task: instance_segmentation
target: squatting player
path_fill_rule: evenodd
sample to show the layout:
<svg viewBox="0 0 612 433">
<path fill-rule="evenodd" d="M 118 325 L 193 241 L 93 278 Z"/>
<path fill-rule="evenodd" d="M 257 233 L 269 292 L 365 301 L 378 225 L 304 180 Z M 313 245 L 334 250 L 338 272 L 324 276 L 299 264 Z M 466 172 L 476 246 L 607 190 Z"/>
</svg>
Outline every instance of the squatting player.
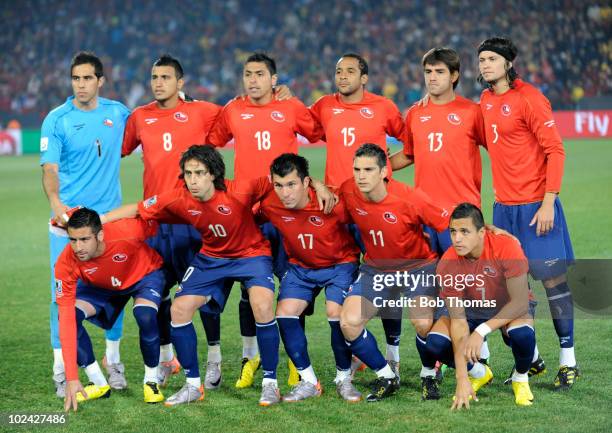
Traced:
<svg viewBox="0 0 612 433">
<path fill-rule="evenodd" d="M 519 52 L 510 39 L 495 37 L 483 41 L 478 48 L 480 74 L 479 81 L 488 87 L 481 95 L 480 106 L 484 117 L 486 137 L 491 163 L 495 198 L 493 224 L 507 230 L 519 239 L 529 261 L 530 273 L 534 278 L 543 282 L 553 317 L 554 326 L 560 342 L 560 367 L 554 382 L 555 389 L 568 390 L 580 374 L 574 355 L 573 302 L 566 276 L 567 267 L 573 262 L 574 254 L 559 196 L 565 155 L 562 141 L 556 128 L 550 103 L 546 97 L 533 86 L 519 79 L 512 63 Z"/>
<path fill-rule="evenodd" d="M 80 205 L 86 206 L 102 213 L 121 205 L 121 190 L 119 177 L 120 149 L 125 123 L 130 111 L 119 102 L 99 97 L 99 91 L 105 82 L 103 66 L 99 58 L 88 52 L 81 52 L 76 54 L 72 60 L 70 71 L 73 94 L 65 103 L 51 111 L 44 120 L 41 131 L 40 152 L 40 162 L 43 172 L 42 184 L 51 206 L 51 217 L 62 227 L 67 221 L 66 210 Z M 57 258 L 69 242 L 65 231 L 50 224 L 49 230 L 52 301 L 50 307 L 51 344 L 54 352 L 53 377 L 57 395 L 63 398 L 65 389 L 65 374 L 58 329 L 58 316 L 54 282 L 54 266 Z M 105 365 L 110 376 L 109 381 L 113 389 L 124 389 L 127 385 L 124 374 L 124 367 L 120 360 L 119 343 L 122 333 L 123 314 L 106 333 L 106 348 Z"/>
<path fill-rule="evenodd" d="M 151 404 L 163 401 L 163 396 L 158 387 L 159 339 L 157 323 L 157 311 L 165 281 L 161 257 L 151 248 L 145 244 L 145 239 L 155 233 L 158 225 L 148 223 L 140 219 L 128 219 L 102 225 L 98 213 L 87 208 L 82 208 L 75 211 L 67 222 L 67 232 L 70 243 L 59 256 L 55 268 L 55 287 L 59 313 L 59 331 L 67 380 L 65 402 L 65 409 L 77 408 L 78 402 L 109 397 L 111 390 L 95 359 L 91 341 L 82 323 L 85 319 L 105 329 L 109 329 L 117 319 L 130 298 L 134 298 L 133 313 L 139 328 L 141 350 L 145 365 L 144 384 L 144 401 Z M 84 368 L 91 383 L 83 388 L 79 380 L 77 364 Z"/>
</svg>

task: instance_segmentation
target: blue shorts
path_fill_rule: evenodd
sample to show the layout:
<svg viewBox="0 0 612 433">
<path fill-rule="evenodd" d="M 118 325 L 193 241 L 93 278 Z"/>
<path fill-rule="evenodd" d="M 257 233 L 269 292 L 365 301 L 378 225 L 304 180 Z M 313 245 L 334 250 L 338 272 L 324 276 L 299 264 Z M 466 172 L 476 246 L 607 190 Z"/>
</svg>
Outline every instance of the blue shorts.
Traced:
<svg viewBox="0 0 612 433">
<path fill-rule="evenodd" d="M 444 231 L 439 233 L 434 229 L 426 225 L 423 225 L 424 232 L 428 235 L 431 249 L 441 257 L 446 251 L 446 250 L 452 246 L 452 242 L 450 237 L 450 233 L 449 229 L 444 230 Z"/>
<path fill-rule="evenodd" d="M 498 310 L 486 309 L 465 309 L 466 318 L 469 326 L 470 332 L 473 332 L 475 328 L 489 320 L 497 314 Z M 537 301 L 533 300 L 529 300 L 529 314 L 533 320 L 535 318 L 535 312 L 537 304 Z"/>
<path fill-rule="evenodd" d="M 506 230 L 518 238 L 529 261 L 530 272 L 535 280 L 544 280 L 556 277 L 567 272 L 567 267 L 574 262 L 574 254 L 566 222 L 560 200 L 556 198 L 554 206 L 555 213 L 553 230 L 544 236 L 536 237 L 536 225 L 528 226 L 541 204 L 540 202 L 518 205 L 505 205 L 495 202 L 493 212 L 493 225 Z"/>
<path fill-rule="evenodd" d="M 287 272 L 289 264 L 287 253 L 286 253 L 282 239 L 282 236 L 279 230 L 269 222 L 260 225 L 260 229 L 265 237 L 267 238 L 271 246 L 273 262 L 273 273 L 280 279 Z"/>
<path fill-rule="evenodd" d="M 201 310 L 208 313 L 217 314 L 222 312 L 234 281 L 239 281 L 248 289 L 254 286 L 263 286 L 274 292 L 275 287 L 272 269 L 272 258 L 268 256 L 259 256 L 233 259 L 223 258 L 214 258 L 198 253 L 185 274 L 183 279 L 176 292 L 175 297 L 190 295 L 209 297 L 209 301 L 201 307 Z"/>
<path fill-rule="evenodd" d="M 123 310 L 130 298 L 142 298 L 151 301 L 159 306 L 165 283 L 165 276 L 164 271 L 160 269 L 152 272 L 146 275 L 137 283 L 123 290 L 117 291 L 100 288 L 84 284 L 79 280 L 77 287 L 76 299 L 88 302 L 93 305 L 96 310 L 96 314 L 86 319 L 104 329 L 110 329 L 113 325 L 119 315 Z"/>
<path fill-rule="evenodd" d="M 290 298 L 303 300 L 309 303 L 316 297 L 322 287 L 324 287 L 326 299 L 342 305 L 346 296 L 349 287 L 355 280 L 357 276 L 359 267 L 357 263 L 344 263 L 329 267 L 317 269 L 310 269 L 289 263 L 288 270 L 281 280 L 278 299 L 279 301 Z"/>
<path fill-rule="evenodd" d="M 166 285 L 163 296 L 164 298 L 168 296 L 170 289 L 181 281 L 186 270 L 193 260 L 200 249 L 202 244 L 201 235 L 192 225 L 184 224 L 160 224 L 157 234 L 153 237 L 147 239 L 147 244 L 158 252 L 164 261 L 164 268 L 166 272 Z"/>
</svg>

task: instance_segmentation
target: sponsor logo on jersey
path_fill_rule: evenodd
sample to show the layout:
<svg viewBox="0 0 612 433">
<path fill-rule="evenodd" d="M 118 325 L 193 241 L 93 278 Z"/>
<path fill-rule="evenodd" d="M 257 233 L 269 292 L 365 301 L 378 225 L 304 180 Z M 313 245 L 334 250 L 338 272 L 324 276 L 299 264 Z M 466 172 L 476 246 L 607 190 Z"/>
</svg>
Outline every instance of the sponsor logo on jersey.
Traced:
<svg viewBox="0 0 612 433">
<path fill-rule="evenodd" d="M 483 269 L 483 273 L 488 276 L 491 277 L 495 277 L 497 274 L 496 270 L 493 267 L 489 266 L 485 266 Z"/>
<path fill-rule="evenodd" d="M 398 219 L 397 219 L 396 215 L 389 211 L 385 211 L 383 215 L 383 219 L 388 222 L 392 224 L 393 224 L 397 223 Z"/>
<path fill-rule="evenodd" d="M 290 222 L 295 221 L 295 217 L 291 216 L 281 216 L 281 219 L 285 222 Z"/>
<path fill-rule="evenodd" d="M 98 267 L 94 267 L 92 268 L 84 269 L 84 271 L 87 275 L 91 275 L 97 271 L 98 269 Z"/>
<path fill-rule="evenodd" d="M 487 103 L 485 106 L 486 110 L 488 111 L 494 106 L 491 104 Z"/>
<path fill-rule="evenodd" d="M 48 141 L 49 141 L 48 137 L 41 137 L 40 142 L 40 152 L 42 152 L 47 151 L 48 147 Z"/>
<path fill-rule="evenodd" d="M 55 287 L 56 297 L 62 297 L 63 295 L 63 282 L 60 280 L 56 279 L 55 282 Z"/>
<path fill-rule="evenodd" d="M 144 201 L 143 205 L 145 209 L 150 207 L 157 203 L 157 196 L 155 195 L 151 197 Z"/>
<path fill-rule="evenodd" d="M 103 124 L 109 127 L 113 127 L 113 121 L 110 119 L 109 118 L 105 118 L 103 122 Z"/>
<path fill-rule="evenodd" d="M 272 113 L 271 111 L 271 116 L 272 120 L 273 120 L 280 123 L 285 121 L 285 116 L 279 111 L 273 111 Z"/>
<path fill-rule="evenodd" d="M 78 131 L 82 129 L 85 125 L 86 124 L 83 123 L 74 125 L 72 126 Z"/>
<path fill-rule="evenodd" d="M 368 212 L 362 209 L 358 208 L 356 208 L 356 211 L 359 215 L 364 216 L 368 215 Z"/>
<path fill-rule="evenodd" d="M 431 116 L 420 116 L 420 120 L 423 124 L 424 123 L 430 120 L 431 118 Z"/>
<path fill-rule="evenodd" d="M 127 261 L 128 257 L 128 255 L 124 253 L 117 253 L 112 256 L 112 260 L 115 262 L 120 263 Z"/>
<path fill-rule="evenodd" d="M 192 216 L 197 216 L 202 214 L 202 211 L 190 209 L 188 209 L 188 213 Z"/>
<path fill-rule="evenodd" d="M 148 125 L 152 124 L 156 122 L 157 122 L 158 119 L 156 118 L 147 118 L 143 121 Z"/>
<path fill-rule="evenodd" d="M 364 107 L 360 109 L 360 114 L 363 116 L 361 117 L 367 118 L 369 119 L 374 117 L 374 111 L 368 107 Z"/>
<path fill-rule="evenodd" d="M 315 226 L 319 227 L 325 224 L 322 218 L 318 216 L 314 215 L 313 215 L 308 218 L 308 221 Z"/>
<path fill-rule="evenodd" d="M 250 119 L 254 117 L 254 114 L 248 113 L 244 113 L 240 114 L 242 120 L 246 120 Z"/>
<path fill-rule="evenodd" d="M 217 211 L 223 215 L 227 215 L 231 214 L 231 208 L 228 207 L 230 206 L 224 205 L 223 204 L 218 206 L 217 207 Z"/>
<path fill-rule="evenodd" d="M 183 123 L 188 121 L 188 116 L 184 113 L 179 111 L 174 114 L 174 119 L 178 121 Z"/>
<path fill-rule="evenodd" d="M 504 116 L 510 116 L 511 112 L 511 108 L 510 105 L 506 104 L 503 104 L 501 108 L 501 114 Z"/>
<path fill-rule="evenodd" d="M 548 267 L 551 267 L 558 263 L 560 259 L 558 258 L 552 258 L 554 259 L 547 260 L 543 263 Z"/>
<path fill-rule="evenodd" d="M 544 124 L 546 127 L 550 128 L 555 125 L 555 121 L 554 120 L 551 120 L 544 122 Z"/>
<path fill-rule="evenodd" d="M 342 108 L 332 108 L 332 112 L 335 116 L 335 114 L 340 114 L 344 112 L 345 110 Z"/>
<path fill-rule="evenodd" d="M 448 122 L 454 125 L 460 125 L 461 123 L 461 118 L 455 113 L 451 113 L 447 116 Z"/>
</svg>

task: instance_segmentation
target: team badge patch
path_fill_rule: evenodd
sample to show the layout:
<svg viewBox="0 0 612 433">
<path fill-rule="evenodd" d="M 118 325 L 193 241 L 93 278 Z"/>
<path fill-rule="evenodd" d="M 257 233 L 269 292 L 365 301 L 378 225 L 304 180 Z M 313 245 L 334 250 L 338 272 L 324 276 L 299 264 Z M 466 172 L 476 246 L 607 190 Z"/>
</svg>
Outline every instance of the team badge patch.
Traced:
<svg viewBox="0 0 612 433">
<path fill-rule="evenodd" d="M 285 121 L 285 116 L 279 111 L 273 111 L 272 113 L 271 111 L 271 116 L 272 120 L 273 120 L 280 123 Z"/>
<path fill-rule="evenodd" d="M 188 121 L 188 116 L 184 113 L 179 111 L 174 114 L 174 119 L 178 121 L 183 123 Z"/>
<path fill-rule="evenodd" d="M 220 205 L 217 207 L 217 211 L 223 215 L 230 215 L 231 213 L 231 208 L 225 205 Z"/>
<path fill-rule="evenodd" d="M 461 119 L 458 115 L 454 113 L 450 113 L 447 117 L 448 122 L 454 125 L 460 125 L 461 123 Z"/>
<path fill-rule="evenodd" d="M 308 218 L 309 222 L 315 226 L 319 227 L 325 224 L 322 218 L 318 216 L 314 215 L 313 215 Z"/>
<path fill-rule="evenodd" d="M 55 279 L 55 287 L 56 297 L 58 298 L 63 296 L 63 282 L 60 280 Z"/>
<path fill-rule="evenodd" d="M 112 259 L 113 261 L 118 263 L 125 262 L 128 258 L 127 254 L 123 253 L 118 253 L 114 255 L 113 255 Z"/>
<path fill-rule="evenodd" d="M 485 266 L 483 269 L 483 273 L 488 276 L 491 277 L 495 277 L 497 274 L 496 270 L 493 268 L 489 266 Z"/>
<path fill-rule="evenodd" d="M 373 110 L 368 107 L 364 107 L 360 109 L 360 113 L 362 116 L 362 117 L 370 119 L 374 117 L 374 113 Z"/>
<path fill-rule="evenodd" d="M 511 108 L 510 105 L 506 104 L 503 104 L 501 108 L 501 114 L 504 116 L 510 116 L 511 112 Z"/>
<path fill-rule="evenodd" d="M 143 205 L 145 209 L 150 207 L 157 203 L 157 197 L 156 195 L 151 197 L 146 200 L 145 201 Z"/>
<path fill-rule="evenodd" d="M 113 127 L 113 121 L 110 119 L 109 118 L 105 118 L 103 122 L 103 124 L 109 127 Z"/>
<path fill-rule="evenodd" d="M 389 211 L 388 211 L 383 214 L 383 219 L 389 223 L 393 224 L 397 223 L 398 219 L 397 219 L 396 215 Z"/>
</svg>

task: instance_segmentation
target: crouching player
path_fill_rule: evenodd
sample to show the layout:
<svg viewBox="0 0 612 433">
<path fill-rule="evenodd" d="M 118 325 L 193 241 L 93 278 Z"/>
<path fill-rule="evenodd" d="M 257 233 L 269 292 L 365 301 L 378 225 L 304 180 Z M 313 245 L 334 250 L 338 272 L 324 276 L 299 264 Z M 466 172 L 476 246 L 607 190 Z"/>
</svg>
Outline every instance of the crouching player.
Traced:
<svg viewBox="0 0 612 433">
<path fill-rule="evenodd" d="M 111 328 L 130 298 L 134 298 L 133 312 L 140 331 L 140 346 L 145 365 L 144 386 L 144 400 L 148 403 L 158 403 L 164 398 L 158 387 L 159 340 L 157 313 L 165 280 L 161 267 L 162 259 L 154 250 L 146 245 L 145 239 L 155 234 L 157 227 L 139 219 L 122 220 L 102 226 L 99 215 L 86 207 L 75 211 L 68 221 L 67 228 L 69 243 L 60 255 L 55 268 L 56 296 L 59 308 L 59 328 L 67 379 L 65 410 L 69 410 L 71 406 L 77 411 L 78 402 L 109 397 L 111 390 L 95 359 L 91 341 L 83 325 L 85 319 L 107 330 Z M 91 383 L 83 387 L 79 380 L 77 364 L 84 368 Z"/>
<path fill-rule="evenodd" d="M 350 371 L 352 353 L 345 343 L 340 326 L 340 313 L 347 290 L 354 281 L 358 272 L 359 250 L 347 228 L 350 217 L 341 203 L 335 206 L 331 213 L 327 214 L 320 210 L 314 190 L 309 187 L 311 183 L 307 159 L 292 153 L 285 153 L 274 160 L 270 168 L 275 194 L 270 194 L 262 201 L 260 212 L 280 231 L 289 260 L 288 268 L 281 281 L 276 316 L 283 342 L 287 353 L 299 372 L 301 379 L 293 389 L 282 398 L 286 402 L 294 402 L 321 395 L 321 387 L 310 361 L 305 332 L 299 322 L 299 316 L 318 294 L 320 287 L 325 289 L 327 318 L 331 329 L 331 344 L 335 359 L 337 371 L 335 381 L 338 394 L 346 401 L 358 402 L 362 395 L 353 387 Z"/>
<path fill-rule="evenodd" d="M 452 213 L 449 227 L 453 248 L 449 248 L 438 264 L 437 272 L 441 287 L 441 295 L 445 300 L 450 316 L 441 318 L 433 327 L 430 336 L 439 337 L 434 341 L 428 340 L 428 350 L 438 359 L 450 365 L 455 364 L 457 381 L 455 399 L 451 409 L 469 408 L 469 399 L 476 399 L 476 391 L 492 380 L 493 375 L 488 366 L 478 363 L 483 339 L 494 330 L 500 329 L 505 343 L 511 347 L 515 361 L 515 370 L 512 376 L 512 387 L 517 405 L 527 406 L 532 404 L 533 398 L 528 381 L 528 374 L 532 361 L 536 344 L 534 326 L 535 303 L 528 286 L 528 262 L 518 242 L 509 236 L 495 234 L 485 229 L 482 213 L 476 206 L 462 202 Z"/>
</svg>

